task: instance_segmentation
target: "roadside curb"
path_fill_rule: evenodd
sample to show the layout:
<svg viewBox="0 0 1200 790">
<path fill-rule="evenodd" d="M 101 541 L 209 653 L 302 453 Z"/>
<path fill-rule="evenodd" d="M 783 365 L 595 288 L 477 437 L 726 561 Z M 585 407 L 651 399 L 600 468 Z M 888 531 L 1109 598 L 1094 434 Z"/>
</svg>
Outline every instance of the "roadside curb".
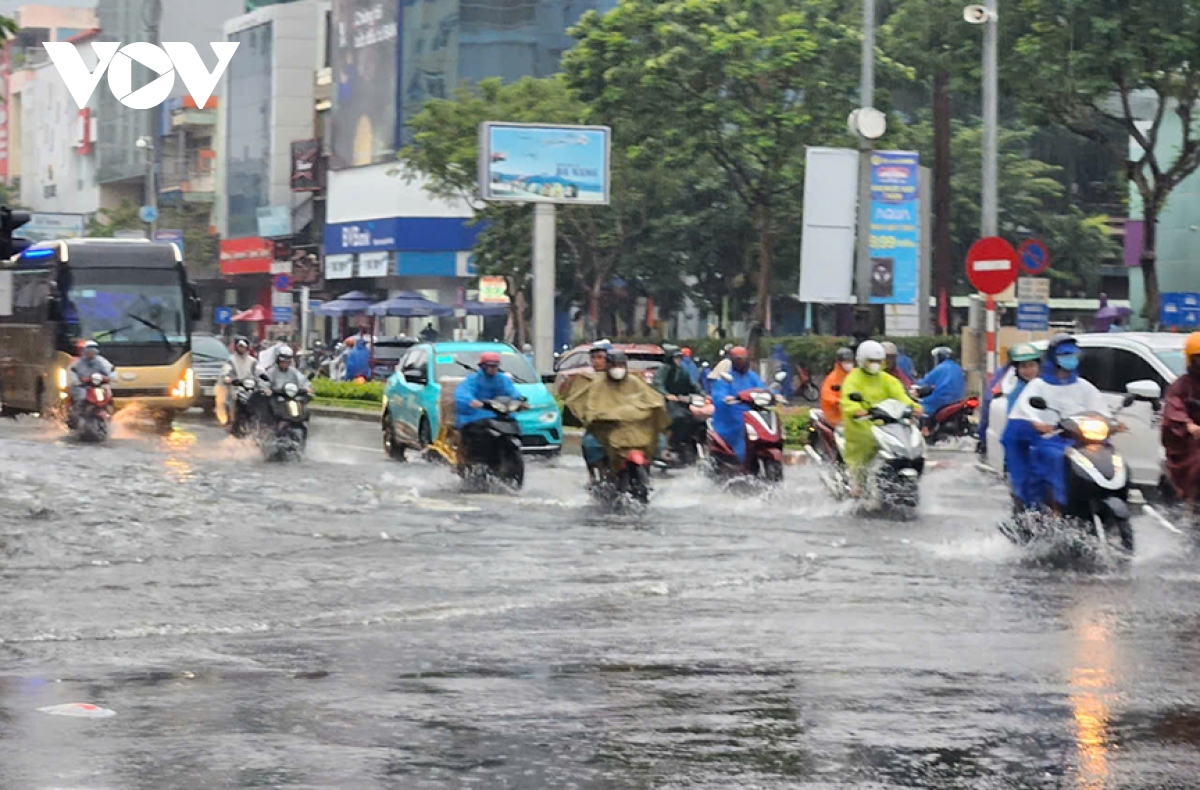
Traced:
<svg viewBox="0 0 1200 790">
<path fill-rule="evenodd" d="M 375 423 L 381 422 L 380 410 L 367 410 L 310 404 L 309 409 L 311 415 L 323 417 L 329 417 Z"/>
</svg>

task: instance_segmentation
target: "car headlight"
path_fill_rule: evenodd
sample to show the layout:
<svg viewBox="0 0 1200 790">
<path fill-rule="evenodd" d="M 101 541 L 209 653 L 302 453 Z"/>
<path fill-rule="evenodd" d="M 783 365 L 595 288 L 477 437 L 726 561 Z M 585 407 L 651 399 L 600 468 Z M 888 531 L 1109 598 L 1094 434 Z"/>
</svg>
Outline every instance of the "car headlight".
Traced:
<svg viewBox="0 0 1200 790">
<path fill-rule="evenodd" d="M 1108 423 L 1104 420 L 1093 418 L 1082 419 L 1078 422 L 1080 433 L 1084 440 L 1091 442 L 1102 442 L 1108 439 L 1110 429 Z"/>
<path fill-rule="evenodd" d="M 68 371 L 64 368 L 58 369 L 56 379 L 59 390 L 66 390 L 68 386 Z"/>
</svg>

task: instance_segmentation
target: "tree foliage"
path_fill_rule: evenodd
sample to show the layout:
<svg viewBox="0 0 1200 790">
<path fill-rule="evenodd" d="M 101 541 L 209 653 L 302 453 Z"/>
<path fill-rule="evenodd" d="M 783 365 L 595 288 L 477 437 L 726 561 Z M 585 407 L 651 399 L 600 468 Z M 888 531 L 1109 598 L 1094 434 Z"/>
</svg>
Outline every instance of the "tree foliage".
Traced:
<svg viewBox="0 0 1200 790">
<path fill-rule="evenodd" d="M 1158 316 L 1159 292 L 1156 263 L 1156 225 L 1159 214 L 1170 193 L 1200 165 L 1200 132 L 1193 118 L 1200 91 L 1200 58 L 1196 47 L 1200 37 L 1200 4 L 1192 0 L 1022 0 L 1018 13 L 1028 20 L 1029 30 L 1017 43 L 1023 100 L 1035 119 L 1052 121 L 1106 147 L 1116 161 L 1127 161 L 1126 174 L 1142 198 L 1146 230 L 1141 266 L 1145 287 L 1146 315 Z M 1169 125 L 1178 125 L 1182 139 L 1177 145 L 1161 145 L 1160 136 Z M 1141 149 L 1130 155 L 1130 139 Z"/>
</svg>

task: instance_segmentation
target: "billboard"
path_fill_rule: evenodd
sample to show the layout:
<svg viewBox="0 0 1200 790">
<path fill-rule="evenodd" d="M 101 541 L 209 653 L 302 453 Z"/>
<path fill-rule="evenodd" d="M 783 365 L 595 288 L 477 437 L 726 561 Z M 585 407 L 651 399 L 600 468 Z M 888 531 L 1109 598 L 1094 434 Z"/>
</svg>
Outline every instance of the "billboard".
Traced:
<svg viewBox="0 0 1200 790">
<path fill-rule="evenodd" d="M 292 192 L 312 192 L 321 191 L 324 186 L 320 152 L 320 139 L 305 139 L 291 142 L 291 170 L 290 183 Z"/>
<path fill-rule="evenodd" d="M 220 270 L 223 275 L 268 274 L 274 259 L 274 247 L 271 241 L 256 237 L 220 240 L 219 247 Z"/>
<path fill-rule="evenodd" d="M 480 126 L 479 183 L 480 196 L 486 201 L 543 202 L 562 204 L 608 205 L 609 201 L 609 171 L 610 131 L 608 127 L 590 126 L 548 126 L 500 123 L 485 123 Z"/>
<path fill-rule="evenodd" d="M 884 151 L 871 154 L 870 252 L 871 262 L 870 302 L 874 304 L 915 304 L 917 300 L 920 250 L 919 237 L 920 216 L 918 192 L 919 180 L 919 160 L 916 152 Z"/>
<path fill-rule="evenodd" d="M 856 224 L 858 152 L 852 149 L 809 147 L 806 152 L 803 226 L 799 298 L 801 302 L 838 304 L 855 302 L 852 294 Z"/>
<path fill-rule="evenodd" d="M 333 34 L 332 49 L 334 83 L 329 166 L 335 170 L 394 160 L 399 129 L 397 121 L 400 115 L 399 70 L 400 0 L 333 0 L 332 11 Z"/>
</svg>

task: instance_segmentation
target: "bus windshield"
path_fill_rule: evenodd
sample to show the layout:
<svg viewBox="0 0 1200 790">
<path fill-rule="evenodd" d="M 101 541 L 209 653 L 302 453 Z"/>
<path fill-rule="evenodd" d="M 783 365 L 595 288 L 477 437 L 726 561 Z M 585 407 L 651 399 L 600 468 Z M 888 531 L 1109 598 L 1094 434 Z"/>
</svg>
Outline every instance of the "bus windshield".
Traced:
<svg viewBox="0 0 1200 790">
<path fill-rule="evenodd" d="M 103 345 L 136 345 L 161 344 L 172 347 L 185 346 L 188 340 L 183 286 L 178 272 L 171 270 L 85 269 L 73 269 L 65 317 L 73 337 L 95 341 Z"/>
</svg>

